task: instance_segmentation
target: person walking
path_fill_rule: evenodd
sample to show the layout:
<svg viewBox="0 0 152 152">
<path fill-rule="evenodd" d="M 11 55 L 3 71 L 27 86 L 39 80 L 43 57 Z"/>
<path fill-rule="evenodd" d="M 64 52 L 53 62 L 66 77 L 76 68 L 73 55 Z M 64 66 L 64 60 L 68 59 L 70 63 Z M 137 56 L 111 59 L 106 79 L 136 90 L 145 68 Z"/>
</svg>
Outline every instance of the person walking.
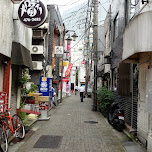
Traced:
<svg viewBox="0 0 152 152">
<path fill-rule="evenodd" d="M 80 99 L 82 103 L 83 101 L 83 92 L 85 91 L 85 87 L 81 86 L 79 89 L 80 95 Z"/>
<path fill-rule="evenodd" d="M 78 87 L 79 86 L 75 86 L 75 95 L 77 95 Z"/>
</svg>

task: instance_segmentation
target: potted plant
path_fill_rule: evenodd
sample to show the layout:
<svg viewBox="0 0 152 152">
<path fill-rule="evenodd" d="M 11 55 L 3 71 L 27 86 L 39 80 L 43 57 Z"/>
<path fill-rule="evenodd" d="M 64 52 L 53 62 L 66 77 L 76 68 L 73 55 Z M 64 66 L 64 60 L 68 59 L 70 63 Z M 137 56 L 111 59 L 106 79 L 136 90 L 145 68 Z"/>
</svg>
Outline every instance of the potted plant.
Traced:
<svg viewBox="0 0 152 152">
<path fill-rule="evenodd" d="M 113 103 L 114 99 L 114 93 L 110 90 L 109 90 L 105 87 L 103 87 L 99 89 L 98 88 L 97 93 L 98 105 L 98 109 L 103 115 L 104 116 L 106 117 L 109 111 L 110 105 Z"/>
</svg>

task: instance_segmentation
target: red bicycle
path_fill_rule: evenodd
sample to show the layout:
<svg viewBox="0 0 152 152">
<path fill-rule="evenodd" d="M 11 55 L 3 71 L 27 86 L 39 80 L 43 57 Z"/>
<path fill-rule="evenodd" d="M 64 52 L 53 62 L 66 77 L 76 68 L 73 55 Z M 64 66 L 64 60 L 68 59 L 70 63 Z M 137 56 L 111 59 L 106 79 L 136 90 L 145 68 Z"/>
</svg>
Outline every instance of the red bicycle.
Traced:
<svg viewBox="0 0 152 152">
<path fill-rule="evenodd" d="M 5 113 L 0 114 L 0 151 L 3 152 L 8 152 L 8 134 L 14 135 L 16 137 L 22 140 L 23 138 L 24 140 L 25 134 L 25 130 L 24 125 L 20 117 L 16 114 L 12 116 L 10 114 L 9 110 L 11 110 L 11 108 L 10 108 L 8 109 L 7 109 Z"/>
</svg>

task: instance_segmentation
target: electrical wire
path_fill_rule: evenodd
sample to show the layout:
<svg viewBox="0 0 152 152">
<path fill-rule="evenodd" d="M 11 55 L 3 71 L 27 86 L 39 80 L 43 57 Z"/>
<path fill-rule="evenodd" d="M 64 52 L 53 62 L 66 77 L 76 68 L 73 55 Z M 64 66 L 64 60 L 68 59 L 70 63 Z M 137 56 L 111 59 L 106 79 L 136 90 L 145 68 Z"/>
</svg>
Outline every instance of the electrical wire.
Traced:
<svg viewBox="0 0 152 152">
<path fill-rule="evenodd" d="M 70 1 L 67 3 L 63 5 L 57 5 L 61 7 L 66 6 L 72 5 L 75 4 L 81 0 L 77 0 L 77 1 L 72 3 L 72 4 L 69 3 L 72 1 Z"/>
<path fill-rule="evenodd" d="M 99 3 L 106 12 L 109 13 L 101 3 L 100 1 Z"/>
<path fill-rule="evenodd" d="M 73 12 L 71 12 L 71 16 L 66 17 L 68 18 L 63 19 L 63 21 L 67 20 L 67 19 L 72 17 L 73 16 L 82 9 L 86 7 L 86 4 L 77 10 Z"/>
<path fill-rule="evenodd" d="M 71 49 L 78 44 L 79 44 L 82 39 L 82 37 L 83 39 L 88 29 L 86 29 L 84 33 L 76 44 L 73 45 L 70 49 Z"/>
<path fill-rule="evenodd" d="M 106 48 L 104 44 L 101 40 L 102 39 L 98 39 L 102 44 L 104 47 L 105 48 Z"/>
</svg>

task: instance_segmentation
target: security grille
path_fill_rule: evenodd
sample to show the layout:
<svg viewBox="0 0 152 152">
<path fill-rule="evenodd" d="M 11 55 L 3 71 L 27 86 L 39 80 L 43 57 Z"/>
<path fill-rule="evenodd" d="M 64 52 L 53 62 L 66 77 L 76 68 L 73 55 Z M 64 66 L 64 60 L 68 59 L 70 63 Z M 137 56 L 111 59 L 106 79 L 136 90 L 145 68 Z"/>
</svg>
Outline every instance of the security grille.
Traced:
<svg viewBox="0 0 152 152">
<path fill-rule="evenodd" d="M 131 77 L 130 76 L 131 74 L 129 73 L 130 69 L 130 66 L 128 69 L 129 70 L 126 74 L 125 72 L 127 71 L 127 66 L 125 65 L 126 67 L 124 72 L 122 69 L 120 70 L 122 71 L 118 73 L 120 74 L 118 78 L 119 86 L 119 94 L 121 94 L 121 95 L 120 99 L 115 99 L 122 101 L 121 103 L 121 107 L 124 111 L 125 122 L 134 129 L 137 129 L 137 118 L 138 110 L 137 112 L 138 104 L 138 74 L 134 77 L 133 82 L 133 89 L 130 94 L 130 81 Z M 133 71 L 135 72 L 135 71 L 136 65 L 133 65 Z M 128 78 L 124 80 L 124 78 Z M 134 72 L 134 76 L 135 76 L 135 74 Z M 119 67 L 121 68 L 121 66 Z M 123 69 L 123 66 L 122 67 Z"/>
<path fill-rule="evenodd" d="M 138 87 L 136 82 L 133 82 L 133 93 L 131 97 L 127 97 L 125 96 L 121 97 L 122 102 L 123 101 L 121 106 L 124 111 L 125 121 L 128 125 L 130 125 L 133 129 L 137 129 L 137 122 L 138 108 L 137 110 L 138 106 Z"/>
</svg>

